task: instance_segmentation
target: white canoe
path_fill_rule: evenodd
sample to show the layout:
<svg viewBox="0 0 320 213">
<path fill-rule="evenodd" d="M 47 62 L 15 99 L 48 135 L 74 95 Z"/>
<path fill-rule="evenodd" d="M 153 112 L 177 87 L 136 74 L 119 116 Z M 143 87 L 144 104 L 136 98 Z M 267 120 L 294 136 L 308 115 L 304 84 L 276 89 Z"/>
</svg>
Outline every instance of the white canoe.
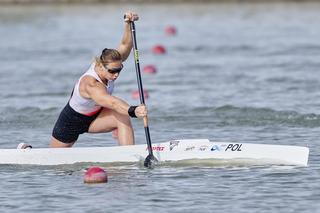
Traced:
<svg viewBox="0 0 320 213">
<path fill-rule="evenodd" d="M 287 165 L 308 166 L 309 149 L 306 147 L 295 146 L 275 145 L 225 142 L 212 142 L 207 139 L 192 139 L 190 140 L 174 140 L 163 143 L 153 144 L 153 149 L 154 155 L 160 162 L 203 159 L 210 160 L 228 160 L 237 161 L 250 160 L 259 164 L 272 164 Z M 53 165 L 70 164 L 86 162 L 113 163 L 117 163 L 136 162 L 143 161 L 148 154 L 147 146 L 144 144 L 139 145 L 126 146 L 79 148 L 44 148 L 22 149 L 0 149 L 0 164 L 23 164 L 46 165 Z"/>
</svg>

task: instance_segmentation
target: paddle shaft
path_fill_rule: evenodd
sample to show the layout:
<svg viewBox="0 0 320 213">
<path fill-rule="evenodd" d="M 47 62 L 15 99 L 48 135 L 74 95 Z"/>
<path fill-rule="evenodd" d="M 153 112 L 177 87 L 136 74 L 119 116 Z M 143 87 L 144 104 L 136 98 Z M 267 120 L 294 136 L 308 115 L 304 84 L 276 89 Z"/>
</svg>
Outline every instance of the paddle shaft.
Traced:
<svg viewBox="0 0 320 213">
<path fill-rule="evenodd" d="M 130 27 L 132 36 L 134 52 L 135 66 L 139 92 L 140 99 L 140 103 L 144 105 L 145 105 L 144 93 L 143 88 L 141 74 L 140 69 L 139 56 L 138 51 L 136 38 L 136 34 L 135 23 L 131 21 L 130 23 Z M 149 155 L 151 155 L 153 156 L 152 146 L 149 128 L 148 123 L 148 118 L 146 115 L 143 119 L 144 123 L 144 127 L 145 131 L 146 139 L 148 147 Z"/>
</svg>

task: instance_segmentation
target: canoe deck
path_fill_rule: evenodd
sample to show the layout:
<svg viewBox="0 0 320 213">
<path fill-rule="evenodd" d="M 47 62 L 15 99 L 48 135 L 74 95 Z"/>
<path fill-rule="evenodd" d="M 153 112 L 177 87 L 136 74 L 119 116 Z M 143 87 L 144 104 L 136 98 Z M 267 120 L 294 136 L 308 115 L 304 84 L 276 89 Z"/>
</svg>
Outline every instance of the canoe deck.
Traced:
<svg viewBox="0 0 320 213">
<path fill-rule="evenodd" d="M 192 139 L 190 140 L 174 140 L 162 143 L 153 144 L 153 152 L 155 157 L 161 162 L 168 162 L 186 160 L 211 160 L 228 160 L 241 161 L 241 159 L 246 159 L 255 160 L 261 163 L 287 165 L 308 166 L 309 149 L 307 147 L 278 145 L 243 143 L 221 142 L 212 142 L 207 139 Z M 22 149 L 0 149 L 0 164 L 23 164 L 46 165 L 52 165 L 71 164 L 85 162 L 107 163 L 136 162 L 144 160 L 148 153 L 147 147 L 144 143 L 139 145 L 127 146 L 76 148 L 44 148 Z"/>
</svg>

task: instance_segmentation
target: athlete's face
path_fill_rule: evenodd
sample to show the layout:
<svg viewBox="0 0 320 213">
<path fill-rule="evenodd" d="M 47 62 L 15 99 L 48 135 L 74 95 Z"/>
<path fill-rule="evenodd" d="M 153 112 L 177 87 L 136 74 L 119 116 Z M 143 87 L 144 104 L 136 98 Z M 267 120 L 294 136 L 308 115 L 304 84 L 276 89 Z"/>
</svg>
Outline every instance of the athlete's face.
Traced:
<svg viewBox="0 0 320 213">
<path fill-rule="evenodd" d="M 122 61 L 115 61 L 108 63 L 105 67 L 104 65 L 105 72 L 105 76 L 107 80 L 110 80 L 115 81 L 118 77 L 123 67 Z"/>
</svg>

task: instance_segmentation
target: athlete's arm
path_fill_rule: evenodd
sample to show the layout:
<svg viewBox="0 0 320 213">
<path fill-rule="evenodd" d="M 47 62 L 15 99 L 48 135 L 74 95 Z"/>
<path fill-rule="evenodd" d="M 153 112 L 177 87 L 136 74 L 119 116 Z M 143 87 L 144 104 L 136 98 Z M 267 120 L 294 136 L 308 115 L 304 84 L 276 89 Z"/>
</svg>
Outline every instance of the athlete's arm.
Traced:
<svg viewBox="0 0 320 213">
<path fill-rule="evenodd" d="M 130 21 L 135 21 L 139 19 L 138 15 L 136 13 L 132 12 L 128 12 L 126 13 L 125 14 L 125 21 L 124 32 L 120 45 L 117 50 L 118 50 L 122 57 L 122 61 L 125 61 L 128 57 L 130 54 L 132 47 L 132 39 L 130 27 Z"/>
<path fill-rule="evenodd" d="M 86 84 L 85 88 L 86 92 L 90 98 L 94 100 L 97 104 L 103 107 L 110 108 L 108 109 L 114 110 L 119 113 L 124 115 L 128 115 L 128 110 L 130 106 L 124 101 L 121 99 L 117 97 L 111 95 L 106 92 L 105 87 L 101 82 L 94 81 L 96 82 L 90 82 Z M 135 109 L 135 113 L 138 118 L 141 118 L 146 116 L 147 114 L 147 110 L 145 106 L 141 105 Z"/>
</svg>

